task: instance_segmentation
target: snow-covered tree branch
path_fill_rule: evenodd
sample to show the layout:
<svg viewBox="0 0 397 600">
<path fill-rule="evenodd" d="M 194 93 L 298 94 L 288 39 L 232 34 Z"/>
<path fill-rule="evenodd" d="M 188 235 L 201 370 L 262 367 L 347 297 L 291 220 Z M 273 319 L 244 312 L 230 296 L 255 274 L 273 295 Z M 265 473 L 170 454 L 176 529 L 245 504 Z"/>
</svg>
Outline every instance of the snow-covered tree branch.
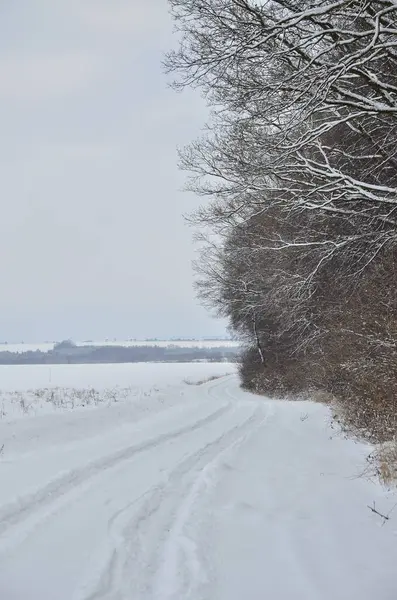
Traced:
<svg viewBox="0 0 397 600">
<path fill-rule="evenodd" d="M 229 318 L 232 327 L 252 348 L 243 364 L 249 381 L 262 377 L 268 391 L 272 377 L 288 390 L 322 385 L 351 399 L 353 388 L 364 395 L 364 380 L 370 390 L 372 383 L 362 375 L 377 370 L 385 386 L 384 399 L 397 396 L 384 364 L 396 364 L 397 274 L 395 267 L 397 256 L 397 2 L 392 0 L 169 0 L 180 39 L 179 48 L 167 56 L 166 67 L 173 75 L 175 88 L 198 87 L 213 111 L 205 135 L 181 152 L 181 167 L 190 174 L 189 187 L 203 197 L 203 204 L 189 219 L 209 235 L 197 267 L 199 293 L 204 302 Z"/>
</svg>

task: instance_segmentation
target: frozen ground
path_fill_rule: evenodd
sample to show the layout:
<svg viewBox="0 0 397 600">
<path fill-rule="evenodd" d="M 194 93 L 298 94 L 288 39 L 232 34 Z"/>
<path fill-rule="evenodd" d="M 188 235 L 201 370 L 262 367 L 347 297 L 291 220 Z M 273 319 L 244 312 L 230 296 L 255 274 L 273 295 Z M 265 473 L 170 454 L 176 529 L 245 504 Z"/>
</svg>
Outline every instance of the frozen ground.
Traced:
<svg viewBox="0 0 397 600">
<path fill-rule="evenodd" d="M 17 419 L 5 416 L 0 422 L 0 445 L 5 444 L 0 456 L 0 600 L 186 600 L 293 600 L 394 600 L 397 596 L 397 510 L 391 511 L 397 499 L 363 474 L 367 447 L 344 439 L 329 428 L 329 410 L 318 404 L 269 401 L 241 392 L 235 374 L 199 385 L 189 385 L 182 380 L 197 381 L 225 372 L 225 365 L 131 365 L 132 371 L 123 372 L 127 365 L 96 366 L 53 371 L 54 385 L 108 387 L 149 386 L 152 392 L 101 404 L 92 409 L 36 411 Z M 19 374 L 19 389 L 47 385 L 44 371 L 30 368 Z M 374 503 L 378 511 L 391 516 L 387 522 L 367 508 Z M 1 372 L 10 392 L 16 383 Z"/>
</svg>

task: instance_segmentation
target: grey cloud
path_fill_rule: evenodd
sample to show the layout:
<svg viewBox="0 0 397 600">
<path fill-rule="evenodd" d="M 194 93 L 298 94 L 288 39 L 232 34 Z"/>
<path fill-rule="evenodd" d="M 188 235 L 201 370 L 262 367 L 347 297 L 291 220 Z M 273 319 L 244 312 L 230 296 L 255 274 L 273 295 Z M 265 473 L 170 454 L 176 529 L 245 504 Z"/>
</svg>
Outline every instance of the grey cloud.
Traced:
<svg viewBox="0 0 397 600">
<path fill-rule="evenodd" d="M 180 191 L 185 178 L 177 170 L 176 148 L 198 135 L 207 115 L 201 99 L 193 94 L 178 95 L 168 89 L 160 64 L 162 52 L 174 42 L 166 2 L 74 1 L 30 3 L 26 0 L 0 8 L 0 113 L 2 136 L 0 143 L 0 180 L 3 216 L 0 222 L 0 237 L 2 292 L 0 299 L 0 335 L 11 340 L 44 338 L 113 336 L 196 335 L 224 333 L 224 324 L 211 319 L 198 305 L 192 290 L 191 261 L 194 255 L 191 233 L 180 216 L 195 207 L 198 199 Z"/>
</svg>

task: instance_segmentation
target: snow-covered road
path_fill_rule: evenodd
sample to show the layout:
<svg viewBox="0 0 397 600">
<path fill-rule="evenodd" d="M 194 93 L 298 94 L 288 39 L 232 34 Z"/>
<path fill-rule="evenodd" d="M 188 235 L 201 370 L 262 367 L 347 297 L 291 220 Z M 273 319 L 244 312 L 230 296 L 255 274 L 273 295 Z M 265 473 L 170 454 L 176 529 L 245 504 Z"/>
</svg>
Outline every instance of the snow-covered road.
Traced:
<svg viewBox="0 0 397 600">
<path fill-rule="evenodd" d="M 59 415 L 44 415 L 12 423 L 0 430 L 6 440 L 0 463 L 0 600 L 265 600 L 374 600 L 395 600 L 397 596 L 397 509 L 386 524 L 367 507 L 375 501 L 381 513 L 390 511 L 397 499 L 371 480 L 360 476 L 369 448 L 344 439 L 329 428 L 329 410 L 318 404 L 268 401 L 242 392 L 234 375 L 202 385 L 169 388 L 168 393 L 180 396 L 174 403 L 157 403 L 137 420 L 125 405 L 117 405 Z"/>
</svg>

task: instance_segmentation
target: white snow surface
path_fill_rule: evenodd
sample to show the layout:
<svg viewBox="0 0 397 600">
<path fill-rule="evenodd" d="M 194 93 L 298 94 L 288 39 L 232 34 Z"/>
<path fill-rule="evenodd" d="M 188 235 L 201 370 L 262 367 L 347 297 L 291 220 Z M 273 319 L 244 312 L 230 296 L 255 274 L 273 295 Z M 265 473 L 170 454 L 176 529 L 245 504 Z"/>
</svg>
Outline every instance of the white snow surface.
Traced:
<svg viewBox="0 0 397 600">
<path fill-rule="evenodd" d="M 179 385 L 183 382 L 193 382 L 202 381 L 211 377 L 228 374 L 235 372 L 235 364 L 225 363 L 135 363 L 131 364 L 19 365 L 0 365 L 0 419 L 10 420 L 38 414 L 70 411 L 72 409 L 88 409 L 123 401 L 133 402 L 135 409 L 146 410 L 146 404 L 138 401 L 152 396 L 154 402 L 168 403 L 174 401 L 173 395 L 168 393 L 169 389 Z"/>
<path fill-rule="evenodd" d="M 82 370 L 63 366 L 53 374 L 54 385 L 107 387 L 116 385 L 141 387 L 143 392 L 98 404 L 93 408 L 38 410 L 0 419 L 0 506 L 0 600 L 265 600 L 374 600 L 394 600 L 397 596 L 397 509 L 393 512 L 397 497 L 363 474 L 370 447 L 345 439 L 331 428 L 329 410 L 321 404 L 267 400 L 241 391 L 235 373 L 197 385 L 188 385 L 233 369 L 232 365 L 129 365 L 91 366 Z M 20 373 L 19 390 L 45 385 L 44 372 L 30 367 Z M 391 516 L 387 522 L 367 508 L 375 503 L 377 510 Z M 15 384 L 9 375 L 8 388 Z"/>
</svg>

